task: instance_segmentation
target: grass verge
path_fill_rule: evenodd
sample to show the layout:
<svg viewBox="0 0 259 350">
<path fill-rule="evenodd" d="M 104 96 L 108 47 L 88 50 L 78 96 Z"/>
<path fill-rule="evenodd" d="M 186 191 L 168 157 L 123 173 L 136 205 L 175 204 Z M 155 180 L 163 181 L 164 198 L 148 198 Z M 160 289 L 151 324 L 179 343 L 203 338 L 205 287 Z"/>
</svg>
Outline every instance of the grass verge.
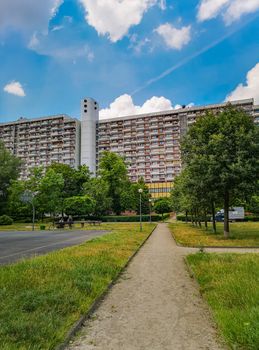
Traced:
<svg viewBox="0 0 259 350">
<path fill-rule="evenodd" d="M 201 247 L 199 246 L 224 247 L 232 247 L 236 246 L 241 247 L 259 247 L 259 222 L 252 222 L 230 223 L 230 229 L 231 233 L 229 239 L 226 239 L 223 234 L 223 223 L 217 223 L 218 234 L 213 234 L 211 225 L 209 225 L 209 229 L 206 232 L 205 228 L 201 228 L 195 227 L 190 224 L 179 222 L 174 223 L 170 223 L 169 226 L 174 237 L 177 243 L 186 246 Z"/>
<path fill-rule="evenodd" d="M 143 232 L 139 233 L 139 225 L 137 223 L 108 225 L 113 232 L 102 237 L 96 238 L 81 245 L 69 248 L 0 268 L 0 350 L 34 350 L 53 349 L 62 342 L 71 326 L 85 313 L 89 310 L 94 301 L 104 292 L 109 284 L 116 278 L 131 256 L 148 236 L 155 226 L 154 224 L 143 224 Z"/>
<path fill-rule="evenodd" d="M 259 255 L 255 254 L 203 254 L 200 253 L 187 256 L 187 261 L 199 283 L 201 292 L 207 301 L 212 310 L 213 315 L 220 332 L 223 336 L 231 349 L 254 350 L 259 350 L 259 306 L 258 302 L 259 298 Z"/>
</svg>

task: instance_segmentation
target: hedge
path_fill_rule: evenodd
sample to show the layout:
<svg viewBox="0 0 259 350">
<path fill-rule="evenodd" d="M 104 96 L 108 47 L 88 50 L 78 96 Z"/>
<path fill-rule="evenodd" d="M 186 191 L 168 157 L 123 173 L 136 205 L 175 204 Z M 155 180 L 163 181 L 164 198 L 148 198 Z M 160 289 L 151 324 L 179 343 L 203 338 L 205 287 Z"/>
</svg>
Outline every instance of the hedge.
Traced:
<svg viewBox="0 0 259 350">
<path fill-rule="evenodd" d="M 139 215 L 129 216 L 119 216 L 109 215 L 111 216 L 93 217 L 74 217 L 72 218 L 76 221 L 85 220 L 99 220 L 103 222 L 138 222 L 140 221 L 140 217 Z M 162 215 L 151 215 L 151 221 L 154 222 L 158 221 L 162 221 Z M 142 221 L 145 222 L 149 222 L 150 218 L 150 216 L 148 215 L 142 215 Z M 170 214 L 164 214 L 163 218 L 164 220 L 170 217 Z"/>
<path fill-rule="evenodd" d="M 12 225 L 13 223 L 13 219 L 7 215 L 3 215 L 1 216 L 0 217 L 0 225 Z"/>
<path fill-rule="evenodd" d="M 140 220 L 140 216 L 138 215 L 134 215 L 136 216 L 107 216 L 101 217 L 101 221 L 106 222 L 139 222 Z M 153 222 L 162 220 L 162 215 L 151 215 L 151 221 Z M 142 221 L 145 222 L 149 222 L 150 220 L 150 216 L 148 215 L 142 215 Z M 165 213 L 163 218 L 165 219 L 169 218 L 170 215 Z"/>
<path fill-rule="evenodd" d="M 245 221 L 252 221 L 256 222 L 259 221 L 259 216 L 245 216 L 244 222 Z"/>
<path fill-rule="evenodd" d="M 178 215 L 177 216 L 177 220 L 180 221 L 184 221 L 185 223 L 186 219 L 186 216 L 182 214 Z M 190 222 L 192 221 L 191 216 L 188 215 L 187 217 L 187 221 Z M 207 216 L 207 220 L 208 222 L 211 221 L 211 216 Z M 200 217 L 200 221 L 204 221 L 204 216 L 203 216 L 201 217 Z M 197 222 L 198 220 L 199 218 L 197 218 Z M 193 218 L 194 220 L 194 217 Z"/>
</svg>

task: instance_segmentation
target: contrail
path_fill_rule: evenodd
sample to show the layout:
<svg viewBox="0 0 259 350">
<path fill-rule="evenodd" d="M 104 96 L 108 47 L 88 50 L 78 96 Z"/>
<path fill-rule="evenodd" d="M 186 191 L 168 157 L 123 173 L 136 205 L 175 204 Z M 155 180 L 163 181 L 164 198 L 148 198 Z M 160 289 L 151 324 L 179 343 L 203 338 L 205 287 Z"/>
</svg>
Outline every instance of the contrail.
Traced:
<svg viewBox="0 0 259 350">
<path fill-rule="evenodd" d="M 169 75 L 170 74 L 183 66 L 195 58 L 206 52 L 216 46 L 242 29 L 257 18 L 258 14 L 246 22 L 245 22 L 237 28 L 234 29 L 213 42 L 206 46 L 189 56 L 185 58 L 181 61 L 177 63 L 163 72 L 159 75 L 149 80 L 144 84 L 136 89 L 130 95 L 134 95 L 154 83 Z"/>
</svg>

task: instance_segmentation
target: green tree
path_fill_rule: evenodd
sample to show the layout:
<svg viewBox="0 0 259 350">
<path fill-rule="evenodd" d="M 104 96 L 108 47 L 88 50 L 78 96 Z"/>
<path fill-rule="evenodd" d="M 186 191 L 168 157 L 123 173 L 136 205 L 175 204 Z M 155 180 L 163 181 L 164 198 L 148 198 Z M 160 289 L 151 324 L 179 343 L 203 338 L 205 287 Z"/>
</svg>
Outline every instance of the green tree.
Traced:
<svg viewBox="0 0 259 350">
<path fill-rule="evenodd" d="M 182 155 L 185 166 L 194 182 L 197 192 L 199 188 L 200 194 L 196 196 L 199 199 L 203 198 L 203 203 L 215 203 L 216 199 L 219 203 L 224 203 L 224 233 L 225 237 L 229 237 L 229 207 L 235 204 L 235 200 L 245 199 L 253 193 L 258 178 L 259 166 L 259 130 L 255 126 L 251 117 L 242 110 L 236 109 L 230 105 L 223 110 L 215 115 L 210 112 L 204 116 L 199 118 L 195 124 L 190 128 L 182 144 Z"/>
<path fill-rule="evenodd" d="M 22 196 L 26 189 L 26 182 L 24 181 L 19 180 L 15 180 L 11 182 L 11 184 L 8 189 L 8 200 L 7 209 L 8 215 L 9 215 L 15 220 L 19 220 L 26 219 L 31 217 L 31 206 L 29 203 L 25 203 L 21 200 Z"/>
<path fill-rule="evenodd" d="M 64 209 L 64 200 L 70 197 L 83 195 L 84 189 L 84 184 L 90 181 L 90 172 L 87 166 L 84 165 L 77 168 L 77 169 L 73 168 L 66 164 L 58 163 L 53 163 L 47 168 L 54 170 L 55 173 L 62 175 L 64 181 L 64 185 L 60 193 L 60 201 L 62 214 Z"/>
<path fill-rule="evenodd" d="M 105 181 L 101 178 L 92 178 L 92 179 L 84 184 L 84 193 L 89 196 L 93 198 L 95 203 L 94 208 L 93 215 L 95 216 L 99 216 L 106 215 L 109 210 L 110 212 L 111 208 L 111 198 L 109 197 L 108 190 L 108 185 L 106 181 Z"/>
<path fill-rule="evenodd" d="M 172 208 L 172 206 L 171 202 L 169 198 L 160 198 L 155 201 L 154 208 L 155 212 L 159 214 L 162 214 L 162 219 L 164 215 L 165 214 L 170 212 Z"/>
<path fill-rule="evenodd" d="M 64 185 L 64 180 L 62 174 L 56 172 L 52 169 L 47 169 L 45 176 L 41 180 L 39 186 L 39 192 L 37 196 L 37 200 L 40 206 L 42 211 L 46 213 L 50 213 L 54 216 L 62 211 L 62 193 Z"/>
<path fill-rule="evenodd" d="M 89 196 L 85 195 L 83 196 L 75 196 L 68 198 L 65 199 L 64 204 L 64 208 L 67 215 L 77 216 L 86 215 L 90 215 L 94 213 L 95 206 L 95 202 L 94 199 Z"/>
<path fill-rule="evenodd" d="M 129 182 L 128 178 L 126 165 L 122 157 L 114 153 L 105 151 L 102 155 L 99 166 L 99 174 L 103 180 L 107 183 L 108 189 L 108 197 L 111 198 L 111 210 L 119 216 L 123 209 L 122 200 L 122 195 L 123 191 L 127 190 L 127 185 Z"/>
<path fill-rule="evenodd" d="M 151 198 L 148 187 L 146 185 L 144 181 L 143 177 L 140 177 L 137 183 L 132 184 L 132 188 L 131 190 L 133 202 L 133 211 L 134 209 L 137 213 L 138 215 L 140 212 L 140 198 L 139 189 L 142 189 L 141 198 L 141 203 L 142 213 L 144 214 L 148 214 L 150 205 L 149 200 Z"/>
<path fill-rule="evenodd" d="M 82 195 L 83 193 L 84 188 L 84 184 L 90 180 L 90 172 L 87 166 L 83 165 L 84 166 L 79 166 L 77 169 L 73 168 L 66 164 L 58 163 L 53 163 L 47 168 L 49 169 L 53 169 L 57 174 L 61 174 L 64 180 L 64 186 L 62 192 L 62 197 L 65 198 Z"/>
<path fill-rule="evenodd" d="M 7 198 L 8 192 L 8 188 L 10 185 L 12 180 L 16 180 L 18 178 L 20 171 L 21 162 L 18 158 L 13 155 L 5 148 L 4 144 L 1 140 L 0 143 L 0 214 L 5 212 L 6 210 Z"/>
</svg>

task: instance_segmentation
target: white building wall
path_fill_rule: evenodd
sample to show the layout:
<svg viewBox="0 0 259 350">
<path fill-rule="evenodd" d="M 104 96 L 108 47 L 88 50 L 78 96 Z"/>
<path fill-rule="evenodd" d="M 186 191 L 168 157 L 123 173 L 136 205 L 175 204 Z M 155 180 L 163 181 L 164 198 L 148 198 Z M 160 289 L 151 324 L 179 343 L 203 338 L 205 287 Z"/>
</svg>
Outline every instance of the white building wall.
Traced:
<svg viewBox="0 0 259 350">
<path fill-rule="evenodd" d="M 97 102 L 91 98 L 87 97 L 81 100 L 81 165 L 87 165 L 95 177 L 96 173 L 96 125 L 98 121 L 99 117 L 99 107 Z"/>
</svg>

